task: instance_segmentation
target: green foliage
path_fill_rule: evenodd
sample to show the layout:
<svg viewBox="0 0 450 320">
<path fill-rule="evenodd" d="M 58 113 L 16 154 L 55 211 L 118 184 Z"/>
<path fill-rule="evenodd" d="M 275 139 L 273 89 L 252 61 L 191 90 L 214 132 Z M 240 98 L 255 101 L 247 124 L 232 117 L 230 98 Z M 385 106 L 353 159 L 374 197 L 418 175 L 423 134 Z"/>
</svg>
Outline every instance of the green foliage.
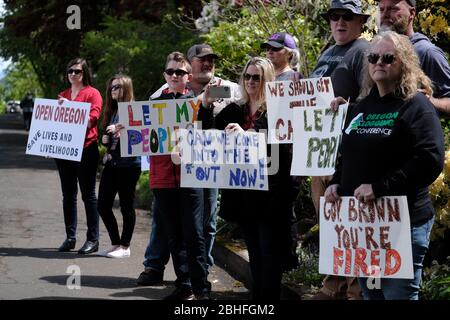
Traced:
<svg viewBox="0 0 450 320">
<path fill-rule="evenodd" d="M 152 191 L 149 186 L 149 171 L 144 171 L 146 172 L 142 172 L 137 184 L 136 194 L 136 198 L 137 206 L 138 206 L 145 209 L 151 209 L 151 205 L 153 200 L 153 195 Z"/>
<path fill-rule="evenodd" d="M 188 48 L 199 39 L 193 33 L 178 27 L 171 23 L 171 16 L 166 16 L 160 25 L 150 26 L 141 21 L 107 16 L 102 24 L 103 28 L 101 31 L 94 31 L 87 33 L 82 43 L 82 54 L 95 62 L 97 88 L 104 93 L 107 80 L 117 73 L 125 73 L 133 79 L 136 100 L 147 100 L 152 92 L 159 88 L 164 80 L 162 75 L 166 57 L 172 51 L 186 52 Z"/>
<path fill-rule="evenodd" d="M 23 58 L 17 62 L 10 65 L 6 71 L 6 75 L 2 82 L 2 88 L 0 91 L 0 100 L 6 101 L 13 100 L 21 100 L 25 94 L 29 92 L 33 93 L 35 97 L 41 97 L 43 93 L 40 83 L 36 74 L 30 62 L 27 59 Z"/>
<path fill-rule="evenodd" d="M 6 103 L 4 101 L 0 100 L 0 115 L 4 114 L 6 111 Z"/>
<path fill-rule="evenodd" d="M 439 265 L 436 261 L 433 261 L 432 266 L 424 269 L 423 279 L 421 284 L 422 294 L 423 298 L 427 300 L 450 300 L 450 257 L 447 258 L 447 263 Z"/>
<path fill-rule="evenodd" d="M 279 31 L 285 31 L 297 37 L 301 54 L 300 61 L 300 71 L 305 74 L 309 74 L 316 62 L 318 56 L 326 40 L 323 31 L 326 25 L 325 21 L 318 20 L 319 23 L 312 24 L 309 19 L 305 19 L 301 14 L 291 15 L 284 7 L 269 6 L 271 7 L 248 8 L 244 8 L 238 12 L 226 17 L 219 21 L 217 25 L 201 36 L 206 42 L 211 45 L 216 52 L 220 53 L 221 58 L 216 69 L 217 74 L 231 80 L 237 80 L 242 69 L 246 62 L 250 57 L 260 55 L 266 55 L 260 47 L 260 44 L 265 41 L 270 34 Z"/>
<path fill-rule="evenodd" d="M 283 274 L 283 282 L 288 283 L 292 283 L 305 285 L 315 287 L 320 287 L 322 283 L 324 276 L 318 273 L 319 267 L 319 254 L 311 248 L 298 246 L 297 252 L 299 259 L 299 264 L 300 264 L 298 268 L 287 273 Z"/>
</svg>

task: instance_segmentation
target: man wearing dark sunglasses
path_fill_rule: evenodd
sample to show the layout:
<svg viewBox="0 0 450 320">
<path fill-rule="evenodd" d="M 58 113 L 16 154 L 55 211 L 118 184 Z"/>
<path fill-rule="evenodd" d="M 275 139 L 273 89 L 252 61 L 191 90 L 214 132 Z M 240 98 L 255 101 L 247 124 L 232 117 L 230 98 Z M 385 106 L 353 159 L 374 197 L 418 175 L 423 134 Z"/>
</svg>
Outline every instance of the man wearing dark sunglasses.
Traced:
<svg viewBox="0 0 450 320">
<path fill-rule="evenodd" d="M 409 37 L 418 56 L 422 69 L 428 77 L 432 80 L 434 87 L 433 95 L 430 100 L 442 116 L 450 117 L 450 67 L 443 51 L 432 43 L 429 38 L 418 32 L 414 32 L 413 24 L 416 13 L 416 0 L 378 0 L 380 30 L 391 30 Z"/>
<path fill-rule="evenodd" d="M 330 9 L 321 16 L 329 22 L 331 32 L 335 43 L 321 54 L 315 68 L 310 75 L 309 78 L 324 77 L 331 77 L 335 96 L 340 96 L 350 98 L 350 102 L 355 102 L 362 85 L 362 70 L 364 62 L 366 58 L 365 52 L 369 45 L 368 41 L 360 38 L 363 26 L 368 21 L 369 15 L 362 13 L 362 6 L 360 0 L 332 0 Z M 318 294 L 312 298 L 318 300 L 337 299 L 361 299 L 361 291 L 356 278 L 332 276 L 327 275 L 323 282 L 323 286 Z M 315 208 L 317 217 L 318 217 L 320 197 L 324 195 L 325 190 L 329 183 L 331 176 L 326 176 L 322 177 L 312 177 L 311 188 L 311 194 Z"/>
</svg>

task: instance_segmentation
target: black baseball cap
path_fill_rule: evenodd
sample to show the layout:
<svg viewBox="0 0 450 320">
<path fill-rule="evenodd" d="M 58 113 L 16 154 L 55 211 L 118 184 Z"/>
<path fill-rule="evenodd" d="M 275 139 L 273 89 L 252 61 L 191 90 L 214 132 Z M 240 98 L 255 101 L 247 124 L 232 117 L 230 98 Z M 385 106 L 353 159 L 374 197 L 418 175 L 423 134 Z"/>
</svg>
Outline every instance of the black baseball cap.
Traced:
<svg viewBox="0 0 450 320">
<path fill-rule="evenodd" d="M 189 61 L 191 61 L 193 57 L 199 57 L 199 58 L 207 56 L 211 56 L 216 59 L 219 59 L 218 55 L 214 53 L 212 47 L 206 44 L 196 44 L 189 48 L 187 52 L 187 57 Z"/>
</svg>

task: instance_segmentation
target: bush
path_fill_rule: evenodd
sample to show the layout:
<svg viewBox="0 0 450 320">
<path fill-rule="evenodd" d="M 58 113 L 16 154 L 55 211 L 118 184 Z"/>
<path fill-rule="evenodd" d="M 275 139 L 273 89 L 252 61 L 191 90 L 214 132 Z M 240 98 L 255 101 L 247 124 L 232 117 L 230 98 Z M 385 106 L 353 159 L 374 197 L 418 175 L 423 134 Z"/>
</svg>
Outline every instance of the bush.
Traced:
<svg viewBox="0 0 450 320">
<path fill-rule="evenodd" d="M 153 199 L 153 195 L 152 191 L 149 186 L 149 173 L 149 171 L 142 172 L 137 184 L 136 197 L 136 202 L 137 206 L 142 208 L 145 209 L 150 210 Z"/>
<path fill-rule="evenodd" d="M 447 257 L 447 263 L 439 265 L 436 261 L 433 261 L 432 266 L 424 269 L 424 274 L 422 284 L 422 298 L 428 300 L 450 300 L 450 257 Z"/>
<path fill-rule="evenodd" d="M 321 286 L 324 275 L 318 273 L 319 267 L 319 255 L 318 250 L 311 247 L 305 247 L 299 246 L 297 250 L 299 261 L 300 266 L 296 269 L 286 273 L 283 276 L 283 282 L 288 283 L 296 284 L 300 284 L 308 286 L 317 288 Z"/>
<path fill-rule="evenodd" d="M 430 196 L 433 202 L 436 212 L 435 225 L 434 223 L 432 234 L 432 240 L 443 239 L 445 234 L 446 230 L 450 229 L 450 150 L 448 150 L 445 155 L 445 163 L 443 172 L 439 176 L 433 183 L 430 187 Z"/>
</svg>

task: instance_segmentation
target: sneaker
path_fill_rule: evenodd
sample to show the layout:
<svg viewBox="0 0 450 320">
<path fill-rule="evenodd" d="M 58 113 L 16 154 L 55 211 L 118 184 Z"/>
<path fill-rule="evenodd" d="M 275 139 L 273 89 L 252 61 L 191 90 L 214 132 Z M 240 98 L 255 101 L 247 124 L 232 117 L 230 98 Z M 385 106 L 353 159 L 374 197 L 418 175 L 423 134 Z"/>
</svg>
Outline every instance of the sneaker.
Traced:
<svg viewBox="0 0 450 320">
<path fill-rule="evenodd" d="M 121 246 L 116 245 L 115 246 L 111 246 L 111 247 L 98 253 L 99 256 L 103 256 L 106 257 L 108 253 L 109 253 L 118 249 Z"/>
<path fill-rule="evenodd" d="M 171 294 L 165 297 L 163 300 L 173 301 L 188 300 L 194 300 L 195 297 L 191 289 L 192 288 L 183 287 L 179 287 L 181 288 L 176 288 L 174 292 Z"/>
<path fill-rule="evenodd" d="M 119 247 L 119 248 L 111 252 L 107 253 L 107 255 L 105 256 L 112 258 L 126 258 L 130 257 L 131 252 L 130 248 L 125 249 L 121 247 Z"/>
<path fill-rule="evenodd" d="M 162 283 L 163 281 L 163 272 L 161 272 L 151 269 L 146 269 L 146 270 L 142 272 L 139 276 L 137 280 L 137 284 L 143 286 L 154 286 Z"/>
</svg>

